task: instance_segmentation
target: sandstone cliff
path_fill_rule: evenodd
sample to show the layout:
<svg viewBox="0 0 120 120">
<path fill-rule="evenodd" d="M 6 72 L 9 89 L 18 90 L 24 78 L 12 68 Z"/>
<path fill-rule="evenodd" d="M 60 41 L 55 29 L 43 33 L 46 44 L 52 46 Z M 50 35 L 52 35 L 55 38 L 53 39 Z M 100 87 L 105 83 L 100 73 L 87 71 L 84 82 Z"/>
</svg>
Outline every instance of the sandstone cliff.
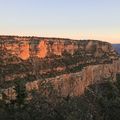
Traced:
<svg viewBox="0 0 120 120">
<path fill-rule="evenodd" d="M 88 40 L 75 40 L 56 38 L 51 38 L 29 37 L 7 36 L 0 36 L 0 53 L 1 51 L 0 60 L 0 84 L 2 89 L 7 96 L 11 97 L 16 95 L 13 89 L 14 85 L 14 81 L 18 80 L 18 79 L 26 81 L 26 87 L 28 91 L 35 89 L 39 89 L 39 85 L 42 80 L 51 81 L 56 87 L 62 95 L 66 95 L 70 94 L 75 95 L 79 95 L 83 93 L 85 88 L 89 85 L 94 83 L 111 77 L 114 79 L 117 73 L 120 73 L 120 63 L 118 55 L 109 43 L 105 42 Z"/>
</svg>

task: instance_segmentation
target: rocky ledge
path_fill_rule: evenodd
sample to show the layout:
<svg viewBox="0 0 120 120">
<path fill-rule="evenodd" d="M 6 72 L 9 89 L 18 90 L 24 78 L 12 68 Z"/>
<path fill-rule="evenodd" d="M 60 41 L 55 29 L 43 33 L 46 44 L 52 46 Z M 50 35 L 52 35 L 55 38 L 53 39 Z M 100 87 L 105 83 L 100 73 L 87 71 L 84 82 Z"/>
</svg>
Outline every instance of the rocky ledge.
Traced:
<svg viewBox="0 0 120 120">
<path fill-rule="evenodd" d="M 57 86 L 62 83 L 59 88 L 65 90 L 64 92 L 60 92 L 64 95 L 68 95 L 69 91 L 74 91 L 72 95 L 80 95 L 85 88 L 96 81 L 101 81 L 102 77 L 105 78 L 104 76 L 113 77 L 115 81 L 115 77 L 117 75 L 115 74 L 120 73 L 120 67 L 119 56 L 110 43 L 94 40 L 76 40 L 57 38 L 30 37 L 8 36 L 0 36 L 0 82 L 1 88 L 4 92 L 6 95 L 11 96 L 11 94 L 14 94 L 13 88 L 14 86 L 14 81 L 18 80 L 18 79 L 27 81 L 25 82 L 27 90 L 38 89 L 39 86 L 38 83 L 43 80 L 47 80 L 51 81 L 56 84 L 57 83 L 56 87 Z M 76 91 L 70 89 L 71 80 L 71 76 L 72 76 L 72 80 L 73 82 L 77 80 L 76 84 L 72 83 L 72 84 L 76 90 Z M 67 81 L 67 86 L 66 84 Z"/>
</svg>

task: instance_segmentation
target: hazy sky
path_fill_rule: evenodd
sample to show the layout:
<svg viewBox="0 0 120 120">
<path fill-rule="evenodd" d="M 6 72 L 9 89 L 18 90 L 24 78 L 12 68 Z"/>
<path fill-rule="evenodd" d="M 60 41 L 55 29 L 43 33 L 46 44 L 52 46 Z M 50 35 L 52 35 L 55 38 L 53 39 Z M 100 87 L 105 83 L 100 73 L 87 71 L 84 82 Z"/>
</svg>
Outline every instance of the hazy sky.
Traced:
<svg viewBox="0 0 120 120">
<path fill-rule="evenodd" d="M 47 37 L 61 37 L 77 39 L 96 39 L 103 40 L 114 43 L 120 43 L 120 0 L 0 0 L 0 34 L 3 35 L 23 35 Z"/>
</svg>

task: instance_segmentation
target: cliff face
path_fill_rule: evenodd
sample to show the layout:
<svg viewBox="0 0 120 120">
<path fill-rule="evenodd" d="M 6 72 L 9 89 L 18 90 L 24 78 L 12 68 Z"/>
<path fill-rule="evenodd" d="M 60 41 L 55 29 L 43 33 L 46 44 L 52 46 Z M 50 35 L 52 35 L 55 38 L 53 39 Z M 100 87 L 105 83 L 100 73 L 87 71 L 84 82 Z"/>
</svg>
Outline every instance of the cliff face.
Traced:
<svg viewBox="0 0 120 120">
<path fill-rule="evenodd" d="M 79 95 L 83 92 L 86 87 L 87 86 L 99 80 L 99 81 L 106 76 L 113 77 L 115 80 L 115 75 L 120 72 L 120 64 L 118 56 L 116 52 L 109 43 L 105 42 L 88 40 L 79 40 L 81 41 L 75 40 L 55 38 L 50 38 L 28 37 L 6 36 L 0 36 L 0 53 L 1 51 L 0 59 L 1 63 L 0 64 L 0 72 L 1 76 L 0 81 L 0 85 L 7 95 L 9 95 L 14 92 L 12 88 L 14 85 L 14 81 L 18 79 L 25 80 L 26 82 L 26 86 L 28 90 L 34 89 L 38 89 L 39 84 L 40 80 L 47 80 L 52 82 L 57 87 L 58 87 L 61 92 L 62 95 L 67 95 L 71 90 L 73 95 Z M 73 90 L 72 86 L 74 87 L 75 91 Z"/>
<path fill-rule="evenodd" d="M 14 37 L 4 36 L 0 36 L 0 42 L 2 46 L 2 48 L 11 54 L 16 56 L 22 59 L 23 60 L 27 60 L 31 57 L 36 57 L 41 59 L 57 57 L 66 57 L 66 55 L 75 56 L 77 55 L 83 57 L 90 57 L 99 58 L 104 57 L 111 59 L 109 58 L 115 57 L 116 53 L 110 44 L 106 42 L 97 41 L 87 40 L 79 40 L 81 41 L 75 40 L 66 39 L 54 38 L 47 38 L 29 37 L 18 37 L 12 36 Z"/>
<path fill-rule="evenodd" d="M 45 81 L 54 85 L 55 88 L 61 96 L 77 96 L 82 95 L 89 85 L 95 84 L 102 83 L 106 81 L 111 79 L 112 80 L 116 80 L 116 75 L 119 74 L 120 74 L 120 61 L 115 61 L 111 64 L 107 64 L 91 65 L 84 68 L 81 71 L 74 73 L 65 74 L 51 78 L 46 78 Z M 42 83 L 41 79 L 39 80 L 30 81 L 26 82 L 26 87 L 27 91 L 38 90 L 40 90 L 40 84 Z M 4 93 L 8 96 L 9 99 L 15 99 L 15 95 L 14 86 L 3 89 Z"/>
</svg>

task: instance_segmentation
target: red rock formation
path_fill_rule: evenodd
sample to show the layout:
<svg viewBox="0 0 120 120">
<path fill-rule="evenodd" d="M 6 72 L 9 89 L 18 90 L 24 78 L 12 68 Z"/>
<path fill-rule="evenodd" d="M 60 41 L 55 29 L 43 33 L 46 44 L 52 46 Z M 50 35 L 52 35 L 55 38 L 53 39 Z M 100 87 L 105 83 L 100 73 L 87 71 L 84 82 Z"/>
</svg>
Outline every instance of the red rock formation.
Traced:
<svg viewBox="0 0 120 120">
<path fill-rule="evenodd" d="M 18 55 L 21 59 L 26 60 L 30 57 L 29 44 L 28 45 L 26 41 L 24 44 L 20 45 L 19 49 L 20 47 L 19 51 L 20 53 Z"/>
<path fill-rule="evenodd" d="M 69 96 L 67 95 L 74 96 L 78 96 L 84 93 L 85 89 L 90 85 L 97 83 L 101 83 L 108 79 L 111 79 L 116 80 L 116 74 L 120 73 L 120 61 L 115 61 L 113 64 L 109 64 L 93 65 L 86 67 L 81 71 L 79 72 L 67 74 L 65 74 L 52 78 L 48 78 L 45 80 L 53 84 L 58 92 L 59 93 L 63 96 Z M 40 80 L 29 82 L 26 83 L 26 89 L 29 91 L 35 90 L 39 90 L 40 88 L 41 78 Z M 3 90 L 5 91 L 4 93 L 12 99 L 15 98 L 15 92 L 13 88 L 14 87 L 11 87 Z"/>
<path fill-rule="evenodd" d="M 37 55 L 38 58 L 45 58 L 47 55 L 47 45 L 45 41 L 41 41 L 37 47 L 38 50 Z"/>
<path fill-rule="evenodd" d="M 26 87 L 28 91 L 34 89 L 39 90 L 40 81 L 43 80 L 49 81 L 54 85 L 61 95 L 67 96 L 68 94 L 73 95 L 81 95 L 84 91 L 86 87 L 97 82 L 102 82 L 102 80 L 112 77 L 115 80 L 116 73 L 120 73 L 120 63 L 118 55 L 109 43 L 105 42 L 88 40 L 80 41 L 76 40 L 52 38 L 27 37 L 7 36 L 0 36 L 0 51 L 1 53 L 0 60 L 4 62 L 0 66 L 0 74 L 1 74 L 0 78 L 1 84 L 0 82 L 1 87 L 6 95 L 10 98 L 15 98 L 15 92 L 13 88 L 14 86 L 14 81 L 17 79 L 26 80 Z"/>
</svg>

